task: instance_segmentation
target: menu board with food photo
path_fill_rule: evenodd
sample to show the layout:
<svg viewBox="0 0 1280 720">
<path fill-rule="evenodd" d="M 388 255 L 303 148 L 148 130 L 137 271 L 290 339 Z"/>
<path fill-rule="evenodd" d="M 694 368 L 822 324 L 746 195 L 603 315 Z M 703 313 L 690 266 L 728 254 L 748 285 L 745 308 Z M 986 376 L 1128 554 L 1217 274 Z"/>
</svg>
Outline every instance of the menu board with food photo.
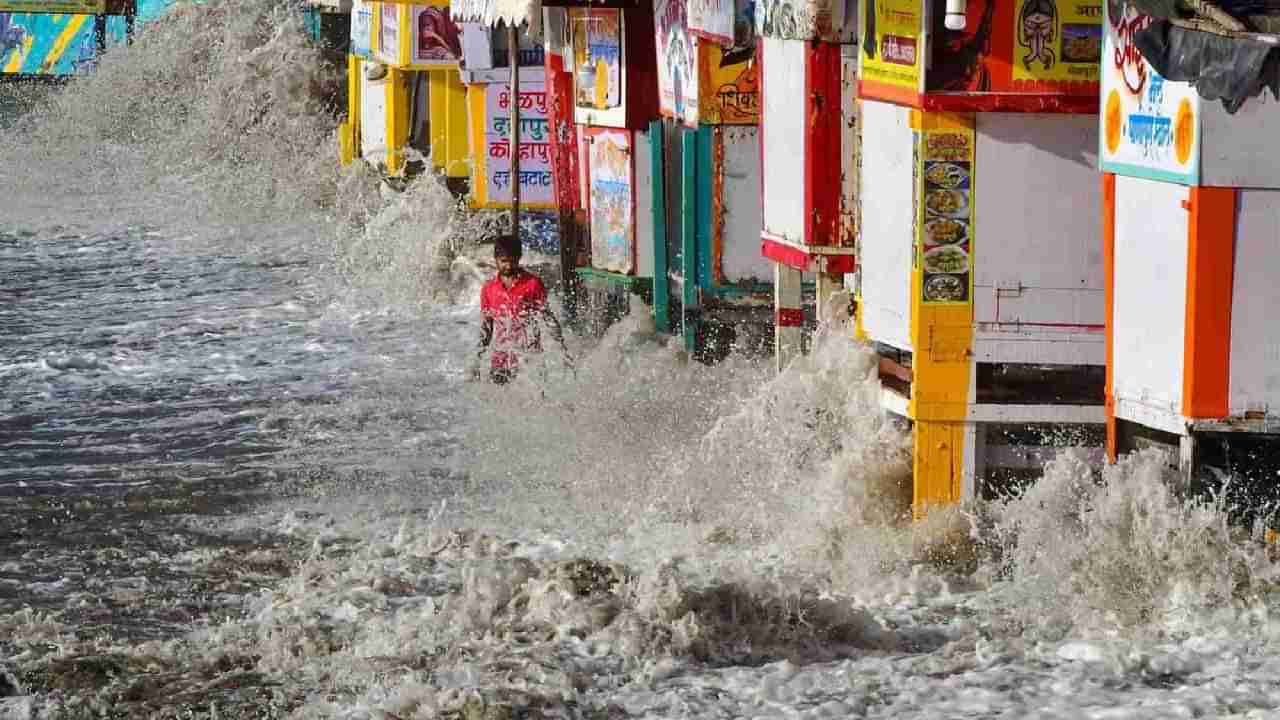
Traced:
<svg viewBox="0 0 1280 720">
<path fill-rule="evenodd" d="M 921 166 L 922 218 L 919 224 L 920 265 L 923 271 L 922 302 L 934 304 L 963 304 L 971 301 L 971 268 L 974 134 L 971 129 L 950 128 L 923 131 L 920 158 Z"/>
<path fill-rule="evenodd" d="M 1046 89 L 1070 83 L 1098 83 L 1103 38 L 1102 17 L 1103 13 L 1100 1 L 1087 2 L 1079 0 L 1018 0 L 1013 31 L 1015 40 L 1012 70 L 1015 84 L 1025 82 L 1044 85 Z"/>
</svg>

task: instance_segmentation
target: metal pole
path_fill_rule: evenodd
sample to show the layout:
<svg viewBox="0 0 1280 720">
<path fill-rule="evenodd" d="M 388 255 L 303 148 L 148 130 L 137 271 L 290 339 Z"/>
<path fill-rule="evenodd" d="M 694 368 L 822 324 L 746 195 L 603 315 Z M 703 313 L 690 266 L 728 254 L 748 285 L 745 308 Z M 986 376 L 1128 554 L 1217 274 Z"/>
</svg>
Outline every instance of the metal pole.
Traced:
<svg viewBox="0 0 1280 720">
<path fill-rule="evenodd" d="M 519 75 L 518 48 L 518 29 L 515 23 L 508 20 L 508 36 L 510 77 L 509 84 L 510 106 L 510 133 L 511 201 L 511 227 L 513 235 L 519 240 L 520 191 L 520 174 L 519 150 L 520 146 Z"/>
</svg>

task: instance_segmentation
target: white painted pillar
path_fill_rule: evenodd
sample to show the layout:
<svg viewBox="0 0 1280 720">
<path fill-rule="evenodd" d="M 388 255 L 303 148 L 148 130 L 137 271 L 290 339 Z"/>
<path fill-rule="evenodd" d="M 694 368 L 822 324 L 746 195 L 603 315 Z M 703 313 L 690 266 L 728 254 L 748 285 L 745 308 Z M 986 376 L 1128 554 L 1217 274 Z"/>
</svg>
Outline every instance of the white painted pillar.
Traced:
<svg viewBox="0 0 1280 720">
<path fill-rule="evenodd" d="M 782 371 L 801 353 L 803 317 L 802 302 L 802 275 L 800 271 L 780 263 L 774 263 L 775 315 L 775 354 L 778 371 Z"/>
<path fill-rule="evenodd" d="M 985 427 L 982 423 L 968 422 L 965 428 L 965 434 L 961 483 L 961 502 L 969 502 L 976 499 L 979 485 L 986 471 L 986 436 Z"/>
<path fill-rule="evenodd" d="M 841 277 L 823 272 L 818 272 L 816 276 L 816 288 L 817 318 L 820 325 L 825 325 L 836 319 L 833 314 L 834 308 L 832 302 L 837 291 L 841 289 Z"/>
<path fill-rule="evenodd" d="M 1184 495 L 1189 493 L 1194 481 L 1198 463 L 1197 440 L 1194 435 L 1189 433 L 1179 438 L 1179 478 L 1181 485 L 1179 489 Z"/>
</svg>

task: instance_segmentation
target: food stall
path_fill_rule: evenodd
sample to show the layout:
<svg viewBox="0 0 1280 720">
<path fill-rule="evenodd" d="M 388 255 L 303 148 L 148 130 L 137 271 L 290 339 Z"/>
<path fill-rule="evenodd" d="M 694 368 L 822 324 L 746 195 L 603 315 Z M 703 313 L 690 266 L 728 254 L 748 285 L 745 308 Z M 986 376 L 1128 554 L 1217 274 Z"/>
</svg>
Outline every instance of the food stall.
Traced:
<svg viewBox="0 0 1280 720">
<path fill-rule="evenodd" d="M 858 107 L 854 97 L 856 7 L 832 0 L 776 0 L 755 5 L 755 29 L 758 35 L 761 90 L 761 252 L 773 265 L 775 349 L 779 370 L 786 367 L 801 350 L 806 314 L 804 308 L 804 277 L 816 279 L 818 314 L 826 313 L 826 305 L 847 274 L 854 271 L 857 222 Z"/>
<path fill-rule="evenodd" d="M 1235 57 L 1233 73 L 1276 72 L 1268 57 L 1273 51 L 1248 36 L 1237 44 L 1231 33 L 1184 30 L 1162 18 L 1140 15 L 1134 3 L 1108 2 L 1098 150 L 1103 172 L 1108 344 L 1107 445 L 1110 456 L 1149 446 L 1169 448 L 1170 464 L 1179 468 L 1186 489 L 1204 480 L 1203 465 L 1229 473 L 1236 490 L 1262 494 L 1275 501 L 1276 434 L 1280 432 L 1280 331 L 1270 314 L 1280 299 L 1276 245 L 1280 199 L 1280 159 L 1271 142 L 1280 107 L 1269 93 L 1252 98 L 1263 87 L 1232 97 L 1203 98 L 1191 81 L 1199 80 L 1161 57 L 1148 57 L 1153 40 L 1184 32 L 1177 40 L 1192 58 L 1200 47 L 1215 46 L 1219 58 L 1247 52 L 1252 58 Z M 1280 17 L 1241 18 L 1254 27 L 1280 26 Z M 1260 495 L 1246 502 L 1261 505 Z"/>
<path fill-rule="evenodd" d="M 460 190 L 470 176 L 466 94 L 458 70 L 461 53 L 461 31 L 451 18 L 447 1 L 413 4 L 397 0 L 354 0 L 351 13 L 351 48 L 348 65 L 349 116 L 339 133 L 342 160 L 349 163 L 358 156 L 383 169 L 388 176 L 404 176 L 424 169 L 408 149 L 430 158 L 431 165 Z"/>
<path fill-rule="evenodd" d="M 659 329 L 674 328 L 700 359 L 711 362 L 726 355 L 730 346 L 766 345 L 751 340 L 752 329 L 758 338 L 771 330 L 772 265 L 759 254 L 760 202 L 760 83 L 748 8 L 732 2 L 690 3 L 685 0 L 657 0 L 654 13 L 660 118 L 649 124 L 650 154 L 637 162 L 649 163 L 653 186 L 654 267 L 666 270 L 654 273 L 654 311 Z"/>
<path fill-rule="evenodd" d="M 572 273 L 580 291 L 576 297 L 578 309 L 592 318 L 597 331 L 618 315 L 628 313 L 633 295 L 651 293 L 653 276 L 652 179 L 650 175 L 650 121 L 657 117 L 653 5 L 646 0 L 625 0 L 605 3 L 558 0 L 546 4 L 545 47 L 551 145 L 549 149 L 554 193 L 559 201 L 563 266 Z"/>
<path fill-rule="evenodd" d="M 1104 418 L 1105 336 L 1104 267 L 1100 247 L 1101 188 L 1096 176 L 1098 83 L 1102 25 L 1101 2 L 968 0 L 963 13 L 948 16 L 941 0 L 863 0 L 860 48 L 862 224 L 855 298 L 857 334 L 873 344 L 879 354 L 883 407 L 911 423 L 914 435 L 914 511 L 994 494 L 1040 475 L 1045 461 L 1062 446 L 1085 446 L 1101 456 Z"/>
</svg>

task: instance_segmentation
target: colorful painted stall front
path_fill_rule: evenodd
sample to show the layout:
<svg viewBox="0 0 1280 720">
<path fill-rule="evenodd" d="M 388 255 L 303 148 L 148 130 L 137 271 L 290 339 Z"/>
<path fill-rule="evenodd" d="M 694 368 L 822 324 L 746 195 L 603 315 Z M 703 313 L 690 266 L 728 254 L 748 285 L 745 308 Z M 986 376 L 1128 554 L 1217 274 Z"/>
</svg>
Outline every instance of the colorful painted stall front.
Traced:
<svg viewBox="0 0 1280 720">
<path fill-rule="evenodd" d="M 447 1 L 419 4 L 391 1 L 353 0 L 351 15 L 351 53 L 348 59 L 349 120 L 340 130 L 341 153 L 345 163 L 359 157 L 383 169 L 388 175 L 397 176 L 418 170 L 417 156 L 428 157 L 433 168 L 448 178 L 465 184 L 471 173 L 468 144 L 466 91 L 457 70 L 461 56 L 461 30 L 451 18 Z"/>
<path fill-rule="evenodd" d="M 667 271 L 655 274 L 654 310 L 660 330 L 674 329 L 682 334 L 687 348 L 708 361 L 724 356 L 731 345 L 742 347 L 769 344 L 761 337 L 771 330 L 771 265 L 759 255 L 760 113 L 759 65 L 754 59 L 750 19 L 732 2 L 686 2 L 682 0 L 658 0 L 655 21 L 660 119 L 650 124 L 651 153 L 638 161 L 649 164 L 653 183 L 654 265 Z"/>
<path fill-rule="evenodd" d="M 129 31 L 135 21 L 145 21 L 159 15 L 173 0 L 4 0 L 0 4 L 0 75 L 27 77 L 61 77 L 74 75 L 92 68 L 98 54 L 108 46 L 125 42 Z"/>
<path fill-rule="evenodd" d="M 1101 448 L 1105 373 L 1105 280 L 1099 233 L 1102 199 L 1095 169 L 1098 144 L 1095 117 L 1100 69 L 1102 2 L 968 0 L 964 29 L 945 28 L 941 6 L 927 13 L 923 0 L 865 0 L 859 50 L 862 144 L 860 197 L 862 217 L 857 288 L 857 329 L 879 351 L 884 407 L 914 423 L 914 512 L 994 492 L 1033 477 L 1059 445 Z"/>
<path fill-rule="evenodd" d="M 1112 2 L 1108 6 L 1098 147 L 1103 172 L 1108 344 L 1107 435 L 1109 456 L 1153 445 L 1170 448 L 1170 464 L 1179 467 L 1187 490 L 1215 477 L 1201 471 L 1206 465 L 1232 475 L 1234 498 L 1254 508 L 1276 500 L 1276 434 L 1280 432 L 1280 331 L 1271 314 L 1280 301 L 1278 238 L 1280 234 L 1280 158 L 1272 142 L 1280 108 L 1270 96 L 1251 98 L 1230 113 L 1221 101 L 1202 99 L 1191 84 L 1164 79 L 1138 48 L 1138 35 L 1156 20 L 1139 14 L 1129 4 Z M 1242 465 L 1262 474 L 1257 477 L 1240 475 Z"/>
<path fill-rule="evenodd" d="M 580 309 L 598 321 L 597 329 L 614 317 L 629 311 L 631 293 L 650 293 L 653 278 L 652 181 L 649 171 L 650 136 L 647 128 L 657 113 L 652 4 L 647 1 L 600 7 L 599 3 L 568 3 L 547 10 L 545 20 L 548 93 L 553 187 L 561 212 L 561 237 L 564 264 L 580 284 Z"/>
<path fill-rule="evenodd" d="M 846 16 L 846 3 L 806 0 L 780 0 L 756 4 L 756 31 L 761 35 L 759 53 L 761 88 L 761 252 L 773 265 L 774 282 L 775 348 L 779 370 L 786 367 L 801 351 L 805 321 L 803 281 L 807 274 L 816 278 L 818 316 L 833 313 L 832 302 L 846 275 L 854 271 L 857 235 L 859 112 L 854 96 L 856 12 Z"/>
</svg>

